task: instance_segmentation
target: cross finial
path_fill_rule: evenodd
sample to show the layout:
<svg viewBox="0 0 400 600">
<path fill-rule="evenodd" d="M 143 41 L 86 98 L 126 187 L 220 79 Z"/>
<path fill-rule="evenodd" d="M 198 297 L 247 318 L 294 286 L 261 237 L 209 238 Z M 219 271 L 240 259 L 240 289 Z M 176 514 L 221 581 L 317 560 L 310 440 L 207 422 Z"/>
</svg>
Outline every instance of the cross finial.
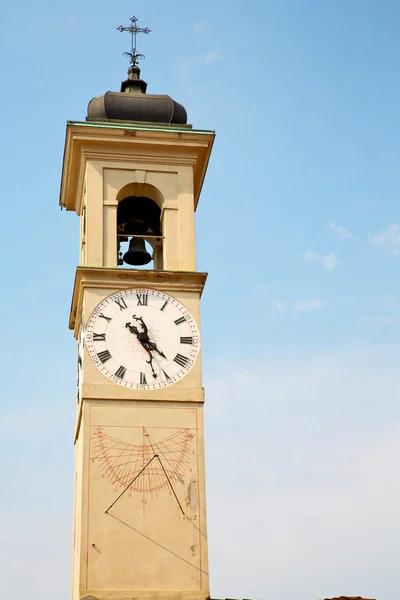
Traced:
<svg viewBox="0 0 400 600">
<path fill-rule="evenodd" d="M 132 65 L 137 65 L 139 60 L 145 58 L 144 55 L 137 52 L 136 43 L 136 39 L 137 33 L 142 33 L 147 34 L 152 31 L 148 28 L 141 28 L 137 26 L 138 19 L 134 16 L 130 19 L 131 23 L 129 26 L 125 27 L 121 25 L 117 28 L 121 33 L 126 31 L 131 33 L 131 51 L 122 53 L 129 58 Z"/>
</svg>

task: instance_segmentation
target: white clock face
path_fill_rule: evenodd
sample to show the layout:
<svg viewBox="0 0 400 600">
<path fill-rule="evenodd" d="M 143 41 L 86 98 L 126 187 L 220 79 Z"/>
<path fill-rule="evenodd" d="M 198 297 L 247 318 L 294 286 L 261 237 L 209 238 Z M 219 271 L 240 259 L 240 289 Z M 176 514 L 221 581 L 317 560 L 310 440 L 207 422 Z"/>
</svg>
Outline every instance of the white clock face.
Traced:
<svg viewBox="0 0 400 600">
<path fill-rule="evenodd" d="M 184 306 L 174 298 L 164 293 L 148 289 L 130 289 L 115 293 L 106 298 L 95 308 L 88 321 L 86 328 L 86 347 L 94 363 L 103 374 L 112 381 L 125 387 L 143 390 L 159 389 L 175 383 L 185 376 L 192 366 L 198 353 L 200 345 L 199 333 L 193 318 Z"/>
</svg>

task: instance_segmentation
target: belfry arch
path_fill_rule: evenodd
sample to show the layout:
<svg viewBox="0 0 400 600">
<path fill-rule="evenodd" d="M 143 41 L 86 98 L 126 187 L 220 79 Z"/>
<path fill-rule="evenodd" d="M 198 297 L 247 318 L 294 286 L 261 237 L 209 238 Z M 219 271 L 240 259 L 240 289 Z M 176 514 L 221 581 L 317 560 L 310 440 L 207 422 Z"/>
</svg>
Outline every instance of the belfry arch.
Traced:
<svg viewBox="0 0 400 600">
<path fill-rule="evenodd" d="M 119 202 L 124 199 L 130 196 L 139 197 L 144 196 L 154 201 L 161 210 L 164 202 L 164 197 L 160 190 L 153 185 L 148 183 L 143 183 L 133 182 L 125 185 L 121 188 L 117 194 L 116 198 L 117 202 Z"/>
<path fill-rule="evenodd" d="M 117 225 L 116 229 L 117 243 L 118 266 L 145 266 L 153 260 L 154 269 L 162 271 L 163 259 L 163 240 L 161 222 L 161 212 L 164 200 L 160 191 L 151 184 L 130 183 L 124 186 L 117 194 Z M 126 252 L 123 251 L 124 243 L 130 242 Z M 151 253 L 146 248 L 146 242 L 151 247 Z"/>
</svg>

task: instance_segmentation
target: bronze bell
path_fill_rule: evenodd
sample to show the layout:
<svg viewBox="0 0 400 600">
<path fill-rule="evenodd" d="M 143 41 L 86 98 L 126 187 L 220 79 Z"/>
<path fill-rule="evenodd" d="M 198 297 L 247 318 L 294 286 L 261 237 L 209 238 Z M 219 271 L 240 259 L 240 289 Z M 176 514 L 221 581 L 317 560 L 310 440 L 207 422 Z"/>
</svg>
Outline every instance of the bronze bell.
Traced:
<svg viewBox="0 0 400 600">
<path fill-rule="evenodd" d="M 123 261 L 128 264 L 134 266 L 141 266 L 149 263 L 152 259 L 151 255 L 147 251 L 145 246 L 145 242 L 143 238 L 132 237 L 129 244 L 129 248 L 123 257 Z"/>
<path fill-rule="evenodd" d="M 117 210 L 117 229 L 119 233 L 130 235 L 140 235 L 148 232 L 152 234 L 158 234 L 160 230 L 160 223 L 161 211 L 158 205 L 152 200 L 146 197 L 129 196 L 119 202 Z"/>
</svg>

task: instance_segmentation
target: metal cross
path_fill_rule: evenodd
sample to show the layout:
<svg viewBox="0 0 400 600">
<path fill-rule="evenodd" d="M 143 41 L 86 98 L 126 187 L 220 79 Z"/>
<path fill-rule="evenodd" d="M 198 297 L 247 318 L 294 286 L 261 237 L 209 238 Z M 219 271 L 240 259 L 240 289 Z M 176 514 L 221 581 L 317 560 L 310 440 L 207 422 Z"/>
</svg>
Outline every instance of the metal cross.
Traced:
<svg viewBox="0 0 400 600">
<path fill-rule="evenodd" d="M 134 16 L 130 19 L 132 25 L 125 27 L 121 25 L 116 29 L 122 32 L 126 32 L 126 31 L 131 33 L 131 51 L 122 53 L 129 58 L 132 65 L 137 65 L 139 59 L 145 58 L 143 54 L 138 53 L 136 47 L 136 39 L 137 33 L 142 33 L 147 34 L 152 31 L 148 28 L 141 28 L 137 26 L 138 19 Z"/>
</svg>

